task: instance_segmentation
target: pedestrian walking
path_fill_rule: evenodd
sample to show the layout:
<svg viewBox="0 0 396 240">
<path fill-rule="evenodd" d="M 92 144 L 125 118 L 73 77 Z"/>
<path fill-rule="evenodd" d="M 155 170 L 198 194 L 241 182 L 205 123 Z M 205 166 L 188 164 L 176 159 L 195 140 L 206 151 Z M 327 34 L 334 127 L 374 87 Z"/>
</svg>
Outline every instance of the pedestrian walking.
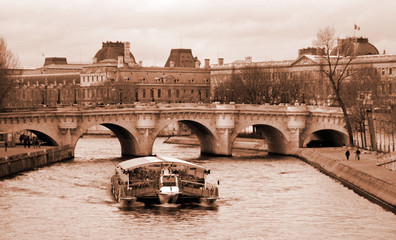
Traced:
<svg viewBox="0 0 396 240">
<path fill-rule="evenodd" d="M 361 153 L 359 149 L 357 149 L 355 153 L 355 158 L 356 160 L 360 160 L 360 153 Z"/>
<path fill-rule="evenodd" d="M 22 133 L 19 138 L 21 146 L 23 144 L 25 137 L 24 133 L 23 135 Z"/>
<path fill-rule="evenodd" d="M 346 160 L 349 160 L 350 154 L 349 150 L 348 150 L 345 152 Z"/>
</svg>

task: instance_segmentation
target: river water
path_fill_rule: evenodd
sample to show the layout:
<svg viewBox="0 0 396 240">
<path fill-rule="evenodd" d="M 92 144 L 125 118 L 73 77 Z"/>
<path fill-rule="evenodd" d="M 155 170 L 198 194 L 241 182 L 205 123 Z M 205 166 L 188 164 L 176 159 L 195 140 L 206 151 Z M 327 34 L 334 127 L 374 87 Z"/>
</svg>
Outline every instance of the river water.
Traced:
<svg viewBox="0 0 396 240">
<path fill-rule="evenodd" d="M 115 202 L 110 193 L 110 178 L 114 171 L 114 167 L 120 160 L 120 146 L 117 138 L 81 138 L 77 145 L 75 159 L 31 171 L 0 181 L 0 239 L 201 239 L 393 239 L 396 235 L 396 216 L 364 198 L 308 165 L 292 157 L 252 156 L 246 151 L 235 152 L 234 157 L 204 158 L 199 157 L 200 148 L 175 144 L 164 144 L 162 138 L 157 139 L 152 151 L 158 155 L 177 157 L 197 163 L 211 169 L 210 182 L 220 181 L 219 190 L 221 197 L 214 206 L 193 205 L 185 206 L 172 205 L 147 207 L 139 204 L 124 206 Z"/>
</svg>

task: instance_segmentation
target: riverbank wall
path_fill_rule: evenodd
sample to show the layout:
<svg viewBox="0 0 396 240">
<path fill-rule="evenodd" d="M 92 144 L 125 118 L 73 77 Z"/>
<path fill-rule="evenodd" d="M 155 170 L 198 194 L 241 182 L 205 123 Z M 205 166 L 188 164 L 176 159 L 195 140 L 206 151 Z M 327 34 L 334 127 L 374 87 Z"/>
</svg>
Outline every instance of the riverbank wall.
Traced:
<svg viewBox="0 0 396 240">
<path fill-rule="evenodd" d="M 63 146 L 61 147 L 53 147 L 40 150 L 36 149 L 29 152 L 0 157 L 0 179 L 23 171 L 31 170 L 58 162 L 70 159 L 73 157 L 73 149 L 69 146 Z"/>
<path fill-rule="evenodd" d="M 340 182 L 360 195 L 395 213 L 396 213 L 396 187 L 393 183 L 375 176 L 368 171 L 361 170 L 357 167 L 349 166 L 338 159 L 334 159 L 330 157 L 324 156 L 312 149 L 299 149 L 295 154 L 296 157 L 313 166 L 322 172 L 331 177 L 340 181 Z M 376 169 L 367 169 L 373 171 Z"/>
</svg>

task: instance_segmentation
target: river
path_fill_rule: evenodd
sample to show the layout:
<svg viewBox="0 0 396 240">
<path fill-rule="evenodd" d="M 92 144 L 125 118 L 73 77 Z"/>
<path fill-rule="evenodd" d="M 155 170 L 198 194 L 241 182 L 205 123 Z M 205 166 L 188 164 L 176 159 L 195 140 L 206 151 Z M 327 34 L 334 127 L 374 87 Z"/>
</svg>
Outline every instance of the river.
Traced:
<svg viewBox="0 0 396 240">
<path fill-rule="evenodd" d="M 219 180 L 219 191 L 221 197 L 214 206 L 193 205 L 185 206 L 172 205 L 147 207 L 137 204 L 126 207 L 115 202 L 110 193 L 110 178 L 114 171 L 114 167 L 120 160 L 120 144 L 116 138 L 82 138 L 78 142 L 74 159 L 20 174 L 0 181 L 0 239 L 168 239 L 360 239 L 393 239 L 396 235 L 396 215 L 365 199 L 344 186 L 301 161 L 292 157 L 251 155 L 249 151 L 236 151 L 233 157 L 199 157 L 200 147 L 161 143 L 164 138 L 157 138 L 153 151 L 156 155 L 171 156 L 194 162 L 211 169 L 209 181 L 215 183 Z"/>
</svg>

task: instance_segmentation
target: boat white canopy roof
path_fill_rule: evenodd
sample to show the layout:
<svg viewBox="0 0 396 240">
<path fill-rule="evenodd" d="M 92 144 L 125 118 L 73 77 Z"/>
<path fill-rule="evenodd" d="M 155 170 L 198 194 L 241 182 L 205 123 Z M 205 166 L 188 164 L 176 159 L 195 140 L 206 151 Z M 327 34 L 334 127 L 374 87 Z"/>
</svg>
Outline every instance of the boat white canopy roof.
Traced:
<svg viewBox="0 0 396 240">
<path fill-rule="evenodd" d="M 128 160 L 122 162 L 118 164 L 122 170 L 130 170 L 139 167 L 141 167 L 152 164 L 161 164 L 168 165 L 174 163 L 178 165 L 184 165 L 197 168 L 204 170 L 206 170 L 204 167 L 182 160 L 176 158 L 166 157 L 149 156 L 147 157 L 141 157 Z"/>
</svg>

